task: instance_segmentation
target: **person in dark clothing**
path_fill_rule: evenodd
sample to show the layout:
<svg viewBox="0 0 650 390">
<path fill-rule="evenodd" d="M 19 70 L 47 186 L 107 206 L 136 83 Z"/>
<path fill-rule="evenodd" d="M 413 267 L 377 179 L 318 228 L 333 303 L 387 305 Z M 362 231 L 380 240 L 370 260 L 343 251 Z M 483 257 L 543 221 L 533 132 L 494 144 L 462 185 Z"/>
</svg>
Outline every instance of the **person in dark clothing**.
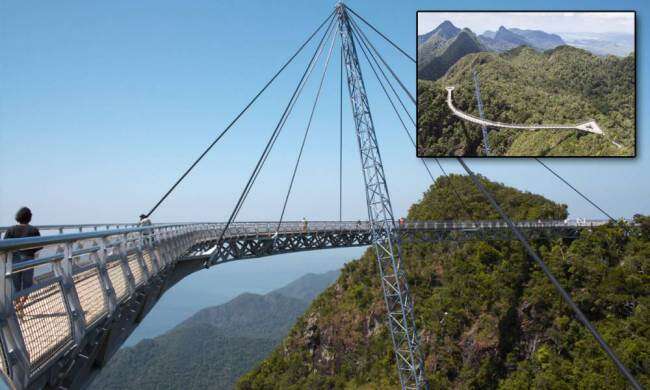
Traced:
<svg viewBox="0 0 650 390">
<path fill-rule="evenodd" d="M 145 227 L 152 226 L 152 223 L 148 216 L 144 215 L 146 214 L 141 214 L 139 218 L 140 218 L 140 221 L 138 225 L 141 227 Z M 152 232 L 153 229 L 148 229 L 146 230 L 145 230 L 141 233 L 143 237 L 145 242 L 148 244 L 153 244 L 153 237 L 151 236 Z"/>
<path fill-rule="evenodd" d="M 16 214 L 15 220 L 19 223 L 11 227 L 5 233 L 4 239 L 41 236 L 39 230 L 35 227 L 29 224 L 32 218 L 32 214 L 30 209 L 26 207 L 22 207 Z M 13 281 L 16 292 L 26 289 L 32 286 L 34 282 L 34 269 L 29 269 L 24 271 L 12 274 Z M 41 248 L 32 248 L 13 252 L 12 261 L 15 264 L 32 259 Z M 19 299 L 17 306 L 18 311 L 24 303 L 25 299 Z"/>
</svg>

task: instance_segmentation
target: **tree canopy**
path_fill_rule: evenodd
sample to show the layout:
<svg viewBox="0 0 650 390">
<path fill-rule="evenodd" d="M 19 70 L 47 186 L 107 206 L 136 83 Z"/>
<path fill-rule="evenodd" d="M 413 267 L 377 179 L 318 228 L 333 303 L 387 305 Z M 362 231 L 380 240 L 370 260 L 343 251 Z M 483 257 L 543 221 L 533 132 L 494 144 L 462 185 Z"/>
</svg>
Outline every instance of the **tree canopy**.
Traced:
<svg viewBox="0 0 650 390">
<path fill-rule="evenodd" d="M 427 374 L 432 388 L 505 389 L 524 389 L 625 388 L 626 382 L 592 337 L 574 317 L 541 271 L 526 255 L 521 245 L 510 240 L 436 243 L 403 243 L 402 257 L 411 291 Z M 390 337 L 385 324 L 385 308 L 380 288 L 373 248 L 359 259 L 346 264 L 337 282 L 317 298 L 278 348 L 265 360 L 238 382 L 238 389 L 330 389 L 335 388 L 392 389 L 398 386 Z M 647 387 L 650 383 L 650 217 L 637 216 L 637 224 L 614 223 L 582 232 L 577 239 L 535 240 L 531 242 L 563 285 L 636 377 Z M 464 219 L 455 193 L 461 193 L 476 211 L 472 216 L 476 218 L 495 218 L 488 206 L 471 190 L 468 177 L 453 175 L 448 178 L 440 178 L 409 211 L 409 219 Z M 563 218 L 566 214 L 566 205 L 482 179 L 514 218 Z"/>
<path fill-rule="evenodd" d="M 529 124 L 575 124 L 595 120 L 608 137 L 574 130 L 545 130 L 489 129 L 489 141 L 492 155 L 517 156 L 630 156 L 635 153 L 635 54 L 622 58 L 612 56 L 600 57 L 570 46 L 563 46 L 541 53 L 525 46 L 521 46 L 504 53 L 475 53 L 464 56 L 441 78 L 436 81 L 418 80 L 418 138 L 419 154 L 425 156 L 484 155 L 480 125 L 461 120 L 453 115 L 446 104 L 446 86 L 456 86 L 453 97 L 455 106 L 462 111 L 479 117 L 472 74 L 473 68 L 478 72 L 485 118 L 499 122 Z M 612 139 L 624 147 L 618 148 L 612 144 Z"/>
</svg>

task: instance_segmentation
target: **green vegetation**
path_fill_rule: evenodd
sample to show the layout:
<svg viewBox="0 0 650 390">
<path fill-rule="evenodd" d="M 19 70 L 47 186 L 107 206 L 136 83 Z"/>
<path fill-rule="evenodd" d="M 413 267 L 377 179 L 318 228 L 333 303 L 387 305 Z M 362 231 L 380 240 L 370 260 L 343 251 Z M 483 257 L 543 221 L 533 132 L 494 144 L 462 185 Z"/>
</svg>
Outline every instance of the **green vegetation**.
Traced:
<svg viewBox="0 0 650 390">
<path fill-rule="evenodd" d="M 216 327 L 203 323 L 199 323 L 179 328 L 154 339 L 145 339 L 133 347 L 121 349 L 96 380 L 90 385 L 90 389 L 183 389 L 230 388 L 236 379 L 257 362 L 265 357 L 277 344 L 277 340 L 264 337 L 250 338 L 225 334 Z"/>
<path fill-rule="evenodd" d="M 416 309 L 417 322 L 431 388 L 494 389 L 524 389 L 625 388 L 625 382 L 591 336 L 576 320 L 537 266 L 528 258 L 520 245 L 514 242 L 448 242 L 444 243 L 404 243 L 403 259 Z M 361 259 L 346 264 L 337 282 L 317 298 L 305 314 L 301 316 L 284 341 L 270 356 L 238 382 L 238 389 L 394 389 L 398 386 L 392 349 L 385 324 L 385 312 L 373 250 L 368 250 Z M 547 262 L 558 278 L 633 373 L 646 386 L 650 385 L 650 218 L 637 216 L 640 226 L 627 226 L 622 222 L 589 231 L 585 229 L 576 240 L 536 241 L 532 243 Z M 474 218 L 491 219 L 496 216 L 466 176 L 451 175 L 450 179 L 440 178 L 409 211 L 408 219 L 465 219 L 451 186 L 464 195 Z M 508 212 L 517 219 L 566 218 L 566 206 L 483 179 Z"/>
<path fill-rule="evenodd" d="M 133 347 L 123 348 L 115 355 L 90 386 L 91 389 L 221 389 L 232 388 L 239 377 L 251 369 L 274 349 L 288 332 L 297 317 L 306 310 L 311 300 L 333 282 L 338 275 L 338 270 L 322 274 L 308 274 L 284 287 L 265 295 L 243 294 L 225 304 L 201 310 L 169 332 L 154 339 L 145 339 Z"/>
<path fill-rule="evenodd" d="M 466 55 L 452 66 L 443 77 L 435 81 L 418 80 L 418 136 L 419 154 L 425 156 L 483 155 L 481 126 L 466 122 L 452 115 L 446 103 L 445 86 L 455 85 L 454 103 L 458 109 L 478 116 L 471 69 L 476 68 L 479 75 L 486 119 L 509 123 L 536 124 L 575 124 L 594 119 L 610 138 L 624 147 L 619 149 L 603 136 L 571 130 L 544 130 L 490 129 L 489 138 L 492 155 L 515 156 L 630 156 L 634 154 L 635 138 L 635 54 L 622 58 L 611 56 L 599 57 L 581 49 L 568 46 L 561 46 L 545 52 L 538 52 L 524 45 L 501 54 L 481 52 Z"/>
</svg>

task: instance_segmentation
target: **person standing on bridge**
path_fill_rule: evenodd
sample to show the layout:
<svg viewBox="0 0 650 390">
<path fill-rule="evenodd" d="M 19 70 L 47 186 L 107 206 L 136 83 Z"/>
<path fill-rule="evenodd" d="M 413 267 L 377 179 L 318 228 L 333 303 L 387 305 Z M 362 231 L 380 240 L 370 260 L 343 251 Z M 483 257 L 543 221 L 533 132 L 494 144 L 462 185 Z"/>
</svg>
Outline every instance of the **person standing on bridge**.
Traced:
<svg viewBox="0 0 650 390">
<path fill-rule="evenodd" d="M 11 227 L 5 233 L 4 239 L 35 237 L 40 236 L 40 231 L 35 227 L 30 224 L 32 218 L 32 214 L 30 209 L 26 207 L 21 207 L 16 214 L 14 219 L 19 223 Z M 15 292 L 21 291 L 30 287 L 34 284 L 34 270 L 32 268 L 19 272 L 13 272 L 12 276 Z M 12 264 L 16 264 L 36 258 L 36 253 L 43 248 L 31 248 L 18 251 L 12 253 Z M 27 298 L 27 296 L 18 297 L 16 304 L 16 311 L 20 314 Z"/>
<path fill-rule="evenodd" d="M 308 229 L 308 222 L 306 218 L 307 217 L 303 217 L 302 219 L 303 225 L 303 232 L 306 233 Z"/>
<path fill-rule="evenodd" d="M 145 227 L 153 225 L 152 224 L 152 223 L 148 216 L 144 214 L 139 215 L 140 221 L 138 225 L 141 227 Z M 144 230 L 141 234 L 142 234 L 144 238 L 144 241 L 150 244 L 154 244 L 153 243 L 150 236 L 152 231 L 152 229 L 146 229 L 148 230 Z"/>
</svg>

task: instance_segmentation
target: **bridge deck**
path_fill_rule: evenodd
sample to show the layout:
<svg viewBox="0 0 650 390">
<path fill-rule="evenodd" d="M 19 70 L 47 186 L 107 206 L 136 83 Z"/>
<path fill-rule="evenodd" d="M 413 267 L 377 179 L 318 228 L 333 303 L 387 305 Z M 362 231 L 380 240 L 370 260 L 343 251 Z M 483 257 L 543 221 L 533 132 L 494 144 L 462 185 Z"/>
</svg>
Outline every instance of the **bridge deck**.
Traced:
<svg viewBox="0 0 650 390">
<path fill-rule="evenodd" d="M 523 129 L 529 130 L 552 129 L 574 129 L 603 135 L 603 132 L 595 121 L 589 121 L 582 123 L 573 125 L 561 125 L 553 124 L 545 125 L 541 124 L 537 125 L 523 124 L 512 124 L 487 120 L 468 114 L 458 109 L 453 105 L 452 98 L 452 91 L 456 88 L 449 86 L 451 87 L 446 87 L 447 93 L 447 104 L 453 114 L 464 120 L 485 126 L 500 128 Z"/>
</svg>

